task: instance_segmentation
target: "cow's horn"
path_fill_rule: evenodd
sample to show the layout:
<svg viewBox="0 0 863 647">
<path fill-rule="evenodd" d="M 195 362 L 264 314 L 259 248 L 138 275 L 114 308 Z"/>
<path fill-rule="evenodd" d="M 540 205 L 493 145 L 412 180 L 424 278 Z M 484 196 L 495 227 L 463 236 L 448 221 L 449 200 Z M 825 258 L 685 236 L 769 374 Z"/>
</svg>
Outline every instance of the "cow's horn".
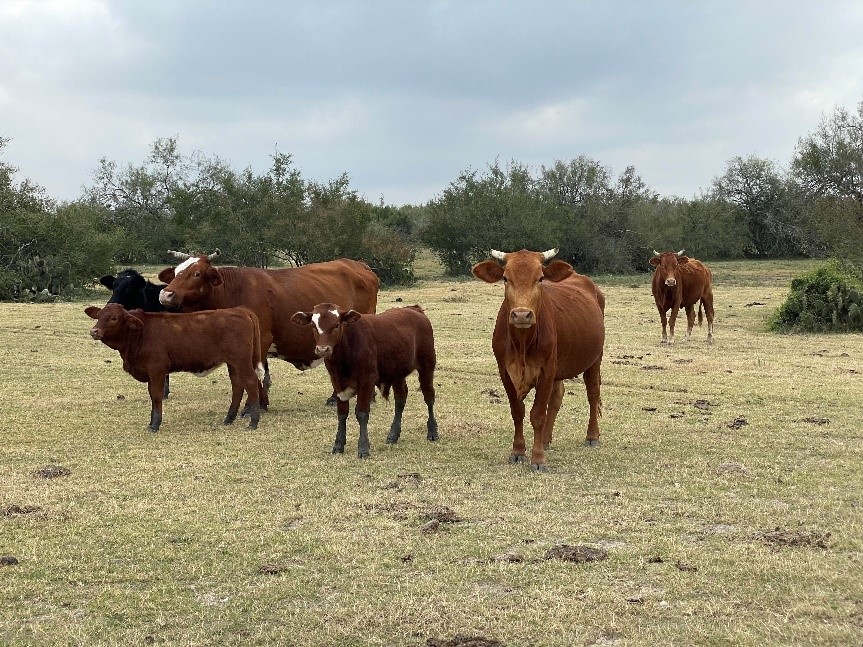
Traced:
<svg viewBox="0 0 863 647">
<path fill-rule="evenodd" d="M 181 260 L 186 260 L 192 257 L 189 254 L 172 250 L 168 250 L 167 253 Z"/>
<path fill-rule="evenodd" d="M 660 256 L 661 254 L 659 252 L 654 249 L 653 251 L 653 255 L 656 256 Z"/>
<path fill-rule="evenodd" d="M 683 249 L 682 249 L 676 253 L 677 257 L 682 256 L 685 250 Z"/>
<path fill-rule="evenodd" d="M 216 247 L 215 251 L 207 256 L 208 260 L 212 261 L 213 260 L 217 257 L 218 257 L 220 253 L 220 249 Z"/>
<path fill-rule="evenodd" d="M 501 261 L 505 261 L 506 259 L 507 253 L 501 252 L 497 250 L 492 249 L 490 254 L 492 257 L 497 259 Z"/>
<path fill-rule="evenodd" d="M 543 261 L 547 261 L 556 256 L 559 250 L 556 248 L 554 248 L 543 252 Z"/>
</svg>

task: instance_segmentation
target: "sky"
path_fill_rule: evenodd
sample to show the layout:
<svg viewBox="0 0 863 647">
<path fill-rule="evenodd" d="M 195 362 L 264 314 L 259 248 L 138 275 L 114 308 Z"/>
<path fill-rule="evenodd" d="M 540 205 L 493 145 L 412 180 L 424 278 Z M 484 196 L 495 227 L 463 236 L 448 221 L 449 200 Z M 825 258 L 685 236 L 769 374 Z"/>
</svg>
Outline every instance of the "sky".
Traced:
<svg viewBox="0 0 863 647">
<path fill-rule="evenodd" d="M 0 160 L 19 169 L 17 180 L 29 179 L 58 200 L 75 200 L 91 185 L 102 157 L 122 167 L 143 165 L 157 139 L 176 137 L 181 154 L 217 157 L 235 169 L 266 173 L 275 153 L 289 154 L 303 179 L 326 182 L 347 173 L 351 189 L 372 203 L 421 205 L 436 198 L 465 171 L 485 172 L 491 164 L 517 162 L 535 171 L 585 155 L 607 167 L 615 177 L 631 165 L 649 187 L 662 196 L 698 197 L 735 157 L 754 155 L 788 167 L 797 144 L 840 106 L 854 112 L 863 98 L 863 2 L 830 0 L 592 0 L 344 0 L 0 0 L 0 137 L 9 138 Z"/>
</svg>

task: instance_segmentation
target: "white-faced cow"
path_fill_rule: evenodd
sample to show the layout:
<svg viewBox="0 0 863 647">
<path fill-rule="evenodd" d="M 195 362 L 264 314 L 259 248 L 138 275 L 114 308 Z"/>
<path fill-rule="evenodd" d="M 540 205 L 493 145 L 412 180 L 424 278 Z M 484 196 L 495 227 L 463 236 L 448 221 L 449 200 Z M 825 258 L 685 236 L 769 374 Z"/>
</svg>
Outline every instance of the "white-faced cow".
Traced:
<svg viewBox="0 0 863 647">
<path fill-rule="evenodd" d="M 336 301 L 363 314 L 375 312 L 380 279 L 365 263 L 348 259 L 309 264 L 295 268 L 267 269 L 248 267 L 215 267 L 212 262 L 219 253 L 217 249 L 212 255 L 193 255 L 177 252 L 168 252 L 184 260 L 175 268 L 165 268 L 159 275 L 159 279 L 167 283 L 160 296 L 161 304 L 185 312 L 241 306 L 249 307 L 259 318 L 261 335 L 262 357 L 275 357 L 288 361 L 302 371 L 323 363 L 316 353 L 312 331 L 291 325 L 291 317 L 296 311 L 307 310 L 324 301 Z M 267 409 L 270 378 L 267 370 L 262 387 L 261 408 Z"/>
<path fill-rule="evenodd" d="M 436 362 L 433 331 L 430 321 L 419 306 L 392 309 L 380 314 L 365 315 L 332 303 L 321 303 L 307 312 L 296 312 L 291 319 L 294 323 L 311 329 L 314 335 L 316 356 L 324 360 L 337 398 L 338 424 L 333 453 L 343 453 L 346 441 L 346 429 L 350 398 L 356 396 L 355 415 L 359 424 L 358 457 L 365 458 L 371 454 L 367 428 L 370 408 L 376 386 L 380 388 L 384 399 L 393 389 L 395 413 L 386 442 L 395 444 L 400 438 L 402 416 L 408 393 L 406 378 L 414 371 L 418 371 L 419 385 L 428 409 L 427 439 L 433 441 L 438 439 L 437 423 L 434 414 L 435 391 L 433 379 Z"/>
<path fill-rule="evenodd" d="M 159 302 L 159 295 L 165 284 L 155 284 L 145 278 L 136 270 L 129 268 L 118 273 L 116 277 L 112 275 L 102 276 L 99 280 L 102 285 L 112 291 L 111 297 L 107 300 L 107 304 L 118 303 L 126 310 L 140 309 L 149 312 L 162 312 L 168 309 Z M 170 391 L 170 376 L 166 376 L 164 387 L 164 397 L 168 398 Z"/>
<path fill-rule="evenodd" d="M 661 253 L 654 250 L 654 256 L 648 261 L 655 269 L 652 281 L 652 293 L 661 319 L 662 329 L 661 343 L 674 344 L 675 325 L 679 310 L 683 306 L 687 317 L 687 329 L 685 341 L 690 339 L 695 319 L 694 305 L 698 302 L 698 324 L 702 326 L 703 310 L 708 322 L 707 342 L 712 343 L 714 314 L 712 286 L 712 274 L 709 268 L 701 262 L 683 255 L 684 249 L 677 252 L 670 251 Z M 671 310 L 670 319 L 666 315 L 667 310 Z"/>
<path fill-rule="evenodd" d="M 142 310 L 126 311 L 120 304 L 110 304 L 100 309 L 94 306 L 87 307 L 84 312 L 96 322 L 90 330 L 91 337 L 118 351 L 122 358 L 124 370 L 138 381 L 147 382 L 152 405 L 149 430 L 157 432 L 162 420 L 163 385 L 167 373 L 183 371 L 202 376 L 208 374 L 223 364 L 227 364 L 232 387 L 232 400 L 223 423 L 230 424 L 236 419 L 244 389 L 249 399 L 250 429 L 256 429 L 260 415 L 258 399 L 263 370 L 260 355 L 260 334 L 256 315 L 245 307 L 187 314 L 175 313 L 149 313 Z"/>
<path fill-rule="evenodd" d="M 576 273 L 568 263 L 558 260 L 546 264 L 559 250 L 553 249 L 545 252 L 521 251 L 507 253 L 491 250 L 494 259 L 476 264 L 472 269 L 473 275 L 489 284 L 504 280 L 504 298 L 498 313 L 492 337 L 492 346 L 501 379 L 508 398 L 514 427 L 514 438 L 510 462 L 526 462 L 526 449 L 523 427 L 526 395 L 534 388 L 536 392 L 529 417 L 534 433 L 530 462 L 531 470 L 546 471 L 545 451 L 552 441 L 554 423 L 564 396 L 564 380 L 582 375 L 586 389 L 589 408 L 586 445 L 598 445 L 600 433 L 598 420 L 601 415 L 600 372 L 604 341 L 604 295 L 588 277 Z"/>
</svg>

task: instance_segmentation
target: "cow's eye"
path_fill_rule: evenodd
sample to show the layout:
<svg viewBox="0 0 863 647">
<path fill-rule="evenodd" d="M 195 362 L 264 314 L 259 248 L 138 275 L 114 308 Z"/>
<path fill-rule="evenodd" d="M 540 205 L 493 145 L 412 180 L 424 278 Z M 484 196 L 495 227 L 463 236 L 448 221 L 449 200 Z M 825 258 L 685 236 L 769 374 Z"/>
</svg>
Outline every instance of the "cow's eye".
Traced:
<svg viewBox="0 0 863 647">
<path fill-rule="evenodd" d="M 505 276 L 503 277 L 502 278 L 503 283 L 507 283 L 508 282 L 506 277 Z"/>
<path fill-rule="evenodd" d="M 193 276 L 196 278 L 199 278 L 201 275 L 202 274 L 198 271 L 196 271 Z"/>
<path fill-rule="evenodd" d="M 542 275 L 540 278 L 539 276 L 539 282 L 543 282 L 544 278 Z"/>
</svg>

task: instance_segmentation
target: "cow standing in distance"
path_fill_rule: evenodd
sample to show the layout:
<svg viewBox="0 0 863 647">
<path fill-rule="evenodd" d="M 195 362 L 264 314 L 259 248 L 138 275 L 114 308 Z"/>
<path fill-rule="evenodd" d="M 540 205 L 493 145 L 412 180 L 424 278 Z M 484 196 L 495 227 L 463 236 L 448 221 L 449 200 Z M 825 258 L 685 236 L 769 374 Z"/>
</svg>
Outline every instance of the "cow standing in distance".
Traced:
<svg viewBox="0 0 863 647">
<path fill-rule="evenodd" d="M 250 267 L 216 267 L 212 261 L 220 254 L 218 249 L 210 255 L 193 255 L 172 251 L 168 252 L 183 261 L 175 268 L 165 268 L 157 277 L 168 284 L 160 293 L 160 302 L 167 307 L 176 308 L 183 312 L 244 306 L 255 312 L 259 319 L 262 357 L 276 357 L 292 363 L 297 369 L 306 370 L 324 362 L 315 353 L 315 342 L 311 331 L 297 328 L 291 324 L 291 317 L 296 311 L 309 310 L 319 303 L 332 300 L 363 314 L 375 313 L 380 279 L 364 262 L 342 259 L 290 268 L 266 269 Z M 262 409 L 266 410 L 269 404 L 268 392 L 271 382 L 266 365 L 260 400 Z"/>
<path fill-rule="evenodd" d="M 159 295 L 165 284 L 155 284 L 143 277 L 138 271 L 128 267 L 115 276 L 109 275 L 102 276 L 98 281 L 112 292 L 111 296 L 105 304 L 118 303 L 128 310 L 142 309 L 146 312 L 162 312 L 168 309 L 159 302 Z M 170 393 L 170 376 L 166 376 L 164 387 L 164 398 L 168 398 Z"/>
<path fill-rule="evenodd" d="M 88 306 L 84 312 L 97 323 L 90 329 L 90 336 L 120 353 L 125 371 L 138 381 L 147 382 L 151 403 L 150 431 L 157 432 L 162 421 L 163 385 L 167 374 L 178 371 L 191 372 L 199 376 L 207 375 L 223 364 L 227 364 L 232 387 L 232 400 L 223 423 L 230 424 L 236 419 L 244 389 L 248 393 L 250 421 L 249 428 L 256 429 L 261 415 L 258 400 L 263 370 L 260 352 L 260 336 L 257 316 L 245 307 L 187 314 L 175 313 L 149 313 L 142 310 L 126 311 L 120 304 L 109 304 L 102 308 Z"/>
<path fill-rule="evenodd" d="M 701 327 L 704 313 L 708 322 L 707 343 L 713 343 L 713 328 L 714 314 L 711 270 L 701 262 L 683 255 L 684 249 L 677 252 L 670 251 L 661 253 L 654 250 L 654 256 L 648 260 L 655 269 L 652 281 L 652 294 L 661 319 L 662 329 L 661 344 L 674 345 L 675 325 L 679 310 L 683 306 L 687 317 L 687 330 L 684 341 L 689 341 L 695 320 L 694 304 L 698 303 L 698 322 Z M 671 309 L 670 319 L 665 313 Z"/>
<path fill-rule="evenodd" d="M 526 395 L 535 388 L 535 394 L 529 417 L 534 433 L 530 464 L 532 471 L 547 471 L 545 453 L 552 441 L 554 423 L 562 403 L 564 392 L 564 380 L 582 375 L 589 405 L 589 418 L 585 445 L 598 445 L 600 433 L 598 420 L 601 415 L 600 372 L 605 334 L 604 323 L 605 296 L 588 277 L 576 273 L 568 263 L 558 260 L 545 264 L 557 254 L 557 248 L 542 252 L 524 250 L 508 253 L 492 250 L 493 259 L 473 265 L 472 271 L 474 276 L 488 283 L 504 282 L 504 298 L 497 315 L 492 338 L 492 346 L 501 379 L 507 395 L 514 427 L 514 437 L 510 463 L 526 462 L 526 447 L 523 429 Z"/>
<path fill-rule="evenodd" d="M 401 423 L 408 392 L 406 377 L 418 371 L 419 385 L 428 409 L 427 438 L 431 442 L 438 439 L 437 423 L 434 414 L 435 392 L 433 381 L 436 359 L 433 330 L 430 321 L 418 305 L 392 309 L 379 314 L 363 314 L 332 303 L 320 303 L 307 312 L 296 312 L 291 319 L 294 323 L 311 329 L 315 339 L 315 354 L 324 361 L 337 397 L 338 426 L 332 453 L 343 453 L 346 442 L 346 430 L 350 399 L 356 395 L 355 415 L 359 424 L 358 458 L 368 458 L 371 450 L 368 435 L 369 411 L 376 387 L 380 388 L 384 399 L 393 389 L 395 413 L 386 441 L 391 444 L 398 442 L 401 432 Z"/>
</svg>

